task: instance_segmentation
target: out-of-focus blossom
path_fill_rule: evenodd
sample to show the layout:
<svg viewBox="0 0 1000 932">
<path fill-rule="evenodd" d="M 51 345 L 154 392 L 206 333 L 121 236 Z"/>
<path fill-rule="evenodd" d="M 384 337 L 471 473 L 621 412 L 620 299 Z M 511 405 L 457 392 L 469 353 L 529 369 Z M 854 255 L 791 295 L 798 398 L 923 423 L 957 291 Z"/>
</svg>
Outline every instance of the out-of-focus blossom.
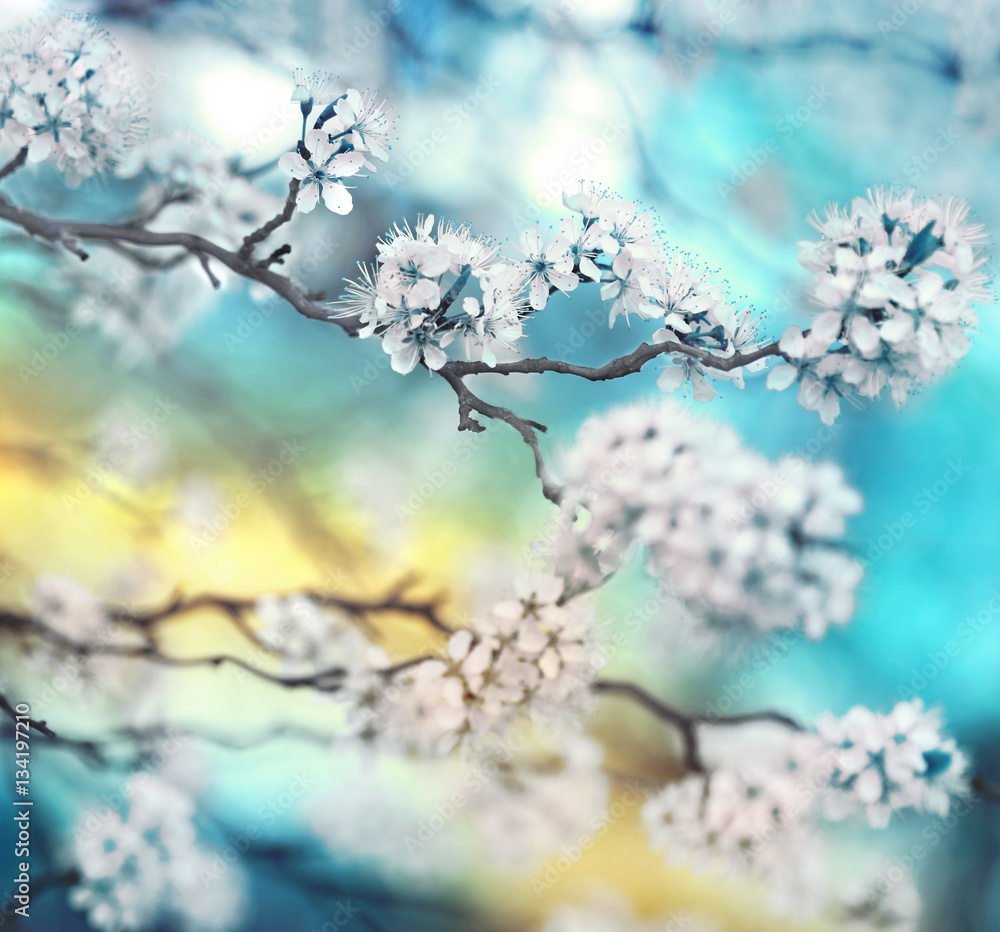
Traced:
<svg viewBox="0 0 1000 932">
<path fill-rule="evenodd" d="M 571 735 L 549 745 L 544 760 L 536 761 L 502 758 L 496 775 L 473 799 L 471 816 L 490 858 L 504 868 L 535 869 L 540 859 L 566 845 L 575 845 L 592 837 L 603 827 L 606 832 L 611 819 L 607 809 L 609 783 L 601 768 L 603 753 L 601 746 L 584 737 Z M 632 806 L 640 800 L 634 791 L 627 790 Z"/>
<path fill-rule="evenodd" d="M 900 702 L 889 715 L 881 715 L 861 706 L 854 707 L 841 719 L 827 713 L 816 720 L 816 733 L 801 736 L 792 752 L 803 768 L 825 767 L 831 774 L 823 796 L 823 812 L 829 818 L 837 821 L 856 814 L 864 816 L 872 827 L 885 828 L 894 812 L 908 808 L 940 815 L 948 814 L 953 798 L 968 795 L 968 760 L 953 740 L 942 733 L 941 715 L 938 710 L 925 711 L 920 700 Z"/>
<path fill-rule="evenodd" d="M 787 456 L 775 464 L 744 448 L 736 434 L 723 425 L 692 417 L 680 406 L 636 404 L 587 420 L 565 460 L 564 520 L 555 542 L 557 570 L 593 586 L 616 568 L 637 543 L 648 551 L 648 568 L 712 628 L 721 633 L 761 634 L 801 624 L 809 637 L 820 638 L 830 624 L 845 624 L 854 610 L 854 589 L 862 575 L 861 566 L 846 553 L 842 541 L 848 516 L 861 510 L 861 497 L 845 483 L 840 470 L 832 464 L 813 464 Z"/>
<path fill-rule="evenodd" d="M 120 160 L 146 129 L 145 98 L 107 32 L 88 16 L 67 12 L 55 20 L 9 32 L 0 39 L 0 131 L 12 145 L 27 148 L 30 163 L 53 158 L 69 185 L 103 172 Z"/>
<path fill-rule="evenodd" d="M 523 581 L 519 600 L 498 602 L 490 614 L 451 636 L 444 656 L 422 661 L 399 672 L 380 695 L 369 697 L 375 714 L 369 717 L 370 730 L 396 745 L 429 755 L 446 753 L 457 746 L 474 750 L 489 733 L 502 734 L 518 716 L 525 715 L 547 723 L 574 718 L 589 706 L 589 652 L 591 610 L 578 599 L 559 605 L 563 580 L 545 578 Z M 391 691 L 394 700 L 383 701 Z"/>
<path fill-rule="evenodd" d="M 73 908 L 86 911 L 90 925 L 105 932 L 138 932 L 164 921 L 173 921 L 198 932 L 220 932 L 237 927 L 242 918 L 245 897 L 240 872 L 230 864 L 225 871 L 217 871 L 212 854 L 199 845 L 193 823 L 195 807 L 191 797 L 159 776 L 142 773 L 130 777 L 121 793 L 128 802 L 126 814 L 102 806 L 82 815 L 74 831 L 79 881 L 70 889 L 69 902 Z"/>
</svg>

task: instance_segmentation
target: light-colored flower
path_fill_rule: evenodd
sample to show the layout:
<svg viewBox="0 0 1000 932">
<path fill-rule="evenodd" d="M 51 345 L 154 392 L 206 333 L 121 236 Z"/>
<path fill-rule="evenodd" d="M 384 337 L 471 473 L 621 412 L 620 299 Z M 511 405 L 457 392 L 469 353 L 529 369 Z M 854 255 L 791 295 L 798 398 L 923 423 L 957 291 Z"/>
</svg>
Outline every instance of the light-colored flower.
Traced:
<svg viewBox="0 0 1000 932">
<path fill-rule="evenodd" d="M 649 574 L 662 580 L 709 628 L 721 633 L 755 635 L 801 624 L 809 638 L 821 637 L 828 625 L 845 623 L 853 612 L 853 591 L 861 577 L 861 567 L 844 550 L 845 517 L 860 511 L 861 498 L 845 484 L 840 470 L 830 464 L 811 464 L 788 456 L 775 464 L 744 448 L 735 433 L 725 426 L 693 417 L 677 405 L 656 406 L 635 404 L 586 421 L 564 463 L 563 522 L 556 533 L 557 571 L 591 586 L 616 569 L 637 544 L 646 548 Z"/>
<path fill-rule="evenodd" d="M 350 192 L 340 179 L 356 175 L 364 166 L 364 157 L 360 153 L 343 151 L 339 143 L 330 142 L 329 133 L 324 129 L 311 131 L 306 135 L 305 144 L 309 154 L 308 158 L 297 152 L 284 153 L 279 160 L 279 167 L 288 175 L 300 181 L 300 187 L 296 197 L 297 208 L 304 213 L 312 212 L 322 195 L 324 204 L 332 211 L 339 214 L 347 214 L 353 209 L 353 202 Z"/>
<path fill-rule="evenodd" d="M 861 706 L 852 707 L 842 719 L 826 713 L 816 720 L 816 734 L 802 735 L 793 749 L 793 755 L 805 766 L 816 766 L 816 761 L 824 762 L 831 775 L 823 796 L 824 813 L 829 819 L 839 820 L 855 814 L 864 815 L 873 828 L 885 828 L 894 812 L 910 807 L 938 815 L 947 815 L 953 797 L 968 795 L 968 761 L 952 739 L 943 735 L 940 711 L 925 711 L 920 700 L 899 702 L 889 715 L 881 715 Z"/>
<path fill-rule="evenodd" d="M 0 42 L 0 129 L 13 145 L 27 148 L 29 162 L 36 163 L 53 158 L 70 186 L 115 166 L 146 131 L 145 99 L 106 31 L 87 15 L 67 13 L 40 26 L 31 26 L 3 36 Z"/>
<path fill-rule="evenodd" d="M 523 231 L 520 240 L 520 248 L 526 259 L 519 266 L 521 277 L 528 294 L 530 306 L 536 311 L 544 309 L 548 300 L 550 289 L 556 289 L 564 293 L 573 292 L 579 283 L 579 278 L 572 272 L 574 260 L 569 251 L 569 241 L 563 236 L 555 236 L 546 244 L 537 229 Z"/>
</svg>

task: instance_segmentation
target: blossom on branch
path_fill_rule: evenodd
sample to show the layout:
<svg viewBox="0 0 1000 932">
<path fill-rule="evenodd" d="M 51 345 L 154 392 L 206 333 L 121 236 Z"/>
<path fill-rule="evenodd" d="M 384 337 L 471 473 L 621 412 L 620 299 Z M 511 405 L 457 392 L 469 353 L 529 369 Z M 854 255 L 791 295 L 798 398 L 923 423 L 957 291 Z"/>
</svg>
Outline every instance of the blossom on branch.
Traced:
<svg viewBox="0 0 1000 932">
<path fill-rule="evenodd" d="M 808 637 L 821 638 L 829 625 L 847 623 L 854 609 L 854 589 L 862 576 L 861 566 L 844 550 L 845 517 L 860 511 L 861 497 L 845 483 L 840 470 L 832 464 L 813 464 L 788 456 L 774 464 L 743 447 L 737 435 L 728 427 L 691 416 L 680 406 L 635 404 L 586 421 L 566 459 L 562 526 L 555 542 L 557 570 L 590 586 L 617 570 L 635 544 L 646 548 L 648 571 L 688 604 L 707 627 L 721 633 L 757 635 L 801 624 Z"/>
<path fill-rule="evenodd" d="M 361 278 L 349 284 L 333 316 L 357 318 L 363 326 L 360 337 L 381 336 L 384 351 L 392 356 L 392 369 L 406 375 L 422 361 L 430 370 L 440 369 L 448 360 L 446 348 L 462 336 L 468 356 L 480 355 L 490 366 L 496 363 L 496 349 L 512 346 L 522 335 L 521 322 L 526 310 L 520 296 L 521 283 L 517 271 L 498 259 L 499 248 L 490 238 L 473 235 L 468 225 L 456 225 L 430 217 L 419 217 L 414 227 L 396 225 L 378 244 L 378 257 L 374 268 L 359 263 Z M 479 296 L 463 294 L 466 288 L 478 290 Z"/>
<path fill-rule="evenodd" d="M 427 755 L 442 755 L 457 747 L 474 750 L 488 734 L 501 734 L 520 715 L 546 722 L 573 718 L 589 706 L 591 610 L 577 599 L 560 605 L 563 581 L 545 577 L 521 582 L 520 598 L 497 603 L 488 617 L 477 619 L 471 629 L 458 630 L 449 640 L 446 653 L 410 666 L 395 675 L 391 685 L 397 696 L 391 703 L 380 702 L 371 730 L 384 734 L 391 744 Z"/>
<path fill-rule="evenodd" d="M 912 189 L 902 192 L 873 188 L 846 208 L 831 203 L 822 219 L 814 212 L 810 220 L 821 239 L 800 243 L 799 262 L 815 275 L 810 296 L 820 310 L 807 334 L 798 327 L 787 328 L 779 344 L 787 364 L 776 366 L 768 376 L 767 387 L 781 391 L 799 382 L 799 403 L 829 424 L 838 416 L 841 398 L 878 398 L 886 386 L 898 407 L 914 392 L 952 369 L 968 352 L 969 336 L 978 322 L 973 304 L 993 301 L 982 268 L 986 261 L 983 249 L 987 239 L 983 225 L 969 220 L 969 206 L 958 199 L 919 199 Z"/>
<path fill-rule="evenodd" d="M 70 906 L 87 912 L 90 925 L 105 932 L 140 932 L 168 919 L 198 932 L 224 932 L 237 927 L 242 919 L 244 894 L 240 874 L 229 864 L 223 872 L 217 870 L 215 858 L 199 845 L 192 820 L 195 814 L 194 802 L 184 791 L 156 774 L 138 773 L 130 777 L 121 791 L 128 804 L 125 814 L 103 806 L 82 815 L 74 832 L 79 881 L 69 892 Z"/>
<path fill-rule="evenodd" d="M 27 27 L 5 34 L 0 41 L 0 131 L 14 146 L 27 147 L 29 162 L 41 162 L 52 157 L 70 185 L 101 173 L 118 162 L 146 129 L 145 100 L 108 33 L 87 15 L 66 13 L 48 25 Z"/>
<path fill-rule="evenodd" d="M 288 175 L 300 181 L 295 203 L 301 212 L 306 213 L 313 211 L 322 194 L 324 205 L 337 214 L 349 214 L 353 207 L 352 195 L 340 179 L 355 175 L 368 165 L 360 152 L 345 151 L 342 142 L 334 142 L 328 132 L 324 129 L 310 131 L 304 140 L 306 151 L 285 153 L 279 160 L 279 167 Z"/>
<path fill-rule="evenodd" d="M 792 753 L 803 767 L 816 765 L 816 760 L 825 762 L 832 775 L 823 798 L 823 813 L 832 820 L 841 820 L 853 814 L 862 814 L 873 828 L 886 828 L 893 813 L 908 808 L 947 816 L 953 797 L 968 795 L 967 758 L 957 747 L 955 741 L 942 733 L 941 713 L 937 710 L 925 711 L 920 699 L 898 703 L 889 715 L 881 715 L 861 706 L 854 707 L 841 719 L 827 713 L 817 719 L 816 734 L 801 735 Z"/>
<path fill-rule="evenodd" d="M 800 784 L 793 769 L 778 767 L 734 770 L 721 769 L 708 774 L 692 774 L 677 783 L 671 783 L 645 804 L 642 814 L 654 850 L 662 851 L 669 866 L 685 865 L 697 872 L 716 870 L 734 877 L 750 875 L 766 880 L 771 890 L 771 905 L 781 912 L 812 916 L 824 906 L 823 889 L 826 871 L 822 844 L 809 819 L 798 792 Z"/>
</svg>

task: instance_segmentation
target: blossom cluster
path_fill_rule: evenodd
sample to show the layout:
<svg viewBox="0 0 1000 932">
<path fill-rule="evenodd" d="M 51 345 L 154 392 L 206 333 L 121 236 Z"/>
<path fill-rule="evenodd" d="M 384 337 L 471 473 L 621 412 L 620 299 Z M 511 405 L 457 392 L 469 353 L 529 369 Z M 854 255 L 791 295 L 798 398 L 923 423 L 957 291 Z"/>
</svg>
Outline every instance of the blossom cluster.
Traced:
<svg viewBox="0 0 1000 932">
<path fill-rule="evenodd" d="M 581 711 L 587 702 L 591 670 L 588 651 L 592 614 L 578 599 L 561 604 L 563 581 L 557 578 L 542 577 L 520 581 L 519 598 L 498 602 L 487 616 L 451 636 L 444 656 L 426 659 L 398 671 L 386 688 L 358 697 L 358 713 L 367 733 L 383 736 L 390 744 L 424 754 L 441 755 L 457 747 L 473 750 L 488 733 L 500 734 L 522 714 L 541 721 L 556 721 Z"/>
<path fill-rule="evenodd" d="M 127 633 L 120 631 L 115 639 L 111 635 L 119 629 L 111 625 L 107 611 L 94 594 L 68 576 L 43 575 L 36 578 L 30 592 L 29 603 L 34 620 L 52 633 L 51 638 L 36 636 L 27 660 L 28 667 L 48 674 L 56 682 L 67 685 L 85 702 L 101 691 L 107 692 L 119 680 L 122 670 L 119 658 L 101 650 L 106 643 L 115 640 L 120 644 L 128 643 Z M 80 656 L 68 655 L 60 639 L 85 646 L 85 652 Z"/>
<path fill-rule="evenodd" d="M 564 219 L 555 235 L 544 236 L 538 228 L 523 231 L 518 241 L 519 256 L 502 257 L 492 239 L 474 236 L 468 226 L 440 222 L 435 233 L 433 217 L 419 218 L 414 229 L 407 223 L 395 226 L 378 245 L 375 266 L 360 264 L 361 278 L 348 284 L 335 316 L 357 318 L 363 325 L 362 336 L 379 335 L 396 371 L 406 374 L 422 362 L 430 369 L 439 370 L 448 360 L 447 347 L 454 345 L 469 358 L 495 365 L 498 351 L 511 350 L 524 333 L 524 320 L 545 309 L 553 293 L 569 294 L 586 281 L 599 285 L 601 298 L 609 305 L 609 327 L 621 316 L 660 321 L 661 326 L 650 336 L 654 343 L 673 343 L 692 348 L 694 355 L 676 352 L 657 384 L 669 393 L 689 383 L 697 400 L 708 400 L 716 394 L 707 379 L 730 379 L 742 388 L 744 370 L 763 367 L 763 359 L 729 370 L 704 365 L 697 354 L 727 359 L 757 347 L 757 324 L 750 309 L 727 298 L 721 281 L 689 256 L 665 249 L 652 211 L 589 183 L 563 197 L 574 216 Z M 466 287 L 479 286 L 476 294 L 462 296 Z"/>
<path fill-rule="evenodd" d="M 153 927 L 166 919 L 188 929 L 218 932 L 236 927 L 241 919 L 243 892 L 238 873 L 230 867 L 221 874 L 214 869 L 213 856 L 199 845 L 192 819 L 195 813 L 194 801 L 186 792 L 159 776 L 138 772 L 125 783 L 121 795 L 128 802 L 124 812 L 103 807 L 83 814 L 75 829 L 75 850 L 80 880 L 68 893 L 71 907 L 86 911 L 91 927 L 109 932 L 130 932 Z"/>
<path fill-rule="evenodd" d="M 219 146 L 195 132 L 184 130 L 154 136 L 134 147 L 116 169 L 116 175 L 123 178 L 146 177 L 152 182 L 142 194 L 139 213 L 147 218 L 144 226 L 155 231 L 170 231 L 180 228 L 237 248 L 248 231 L 258 227 L 280 210 L 280 200 L 262 189 L 239 171 L 233 161 Z"/>
<path fill-rule="evenodd" d="M 969 334 L 978 322 L 972 303 L 992 300 L 983 268 L 984 226 L 969 220 L 969 206 L 955 197 L 941 200 L 916 198 L 913 189 L 903 192 L 873 188 L 846 208 L 830 203 L 822 219 L 814 213 L 810 220 L 821 239 L 800 243 L 799 262 L 814 275 L 810 298 L 820 308 L 809 331 L 789 326 L 778 345 L 787 362 L 770 370 L 767 387 L 781 391 L 798 382 L 798 402 L 829 425 L 838 416 L 841 398 L 877 398 L 886 386 L 897 405 L 902 405 L 910 394 L 953 368 L 969 349 Z"/>
<path fill-rule="evenodd" d="M 307 75 L 301 68 L 294 72 L 295 86 L 291 100 L 298 103 L 302 116 L 302 136 L 295 152 L 287 152 L 278 160 L 281 170 L 299 182 L 295 205 L 303 213 L 312 212 L 322 196 L 323 204 L 334 213 L 347 214 L 353 209 L 353 199 L 342 179 L 358 175 L 362 170 L 377 171 L 367 156 L 386 161 L 393 136 L 387 100 L 372 90 L 362 92 L 352 87 L 339 96 L 334 93 L 335 79 L 327 72 L 316 72 Z M 307 129 L 309 117 L 317 110 L 318 115 L 311 128 Z"/>
<path fill-rule="evenodd" d="M 377 244 L 378 256 L 374 266 L 361 265 L 361 278 L 349 284 L 336 316 L 357 318 L 363 326 L 360 337 L 378 335 L 395 371 L 408 374 L 422 361 L 431 369 L 438 370 L 447 362 L 446 347 L 460 337 L 467 354 L 495 365 L 497 351 L 521 338 L 526 309 L 519 294 L 520 280 L 515 267 L 498 260 L 499 246 L 488 238 L 474 235 L 468 226 L 438 221 L 432 216 L 419 218 L 415 227 L 397 225 Z M 470 283 L 478 286 L 478 296 L 467 295 L 459 302 L 460 292 Z"/>
<path fill-rule="evenodd" d="M 564 193 L 564 204 L 579 216 L 562 221 L 562 240 L 573 271 L 600 283 L 601 299 L 610 303 L 609 323 L 612 327 L 619 316 L 656 320 L 663 325 L 652 334 L 652 342 L 680 344 L 721 360 L 750 352 L 758 346 L 757 322 L 750 307 L 729 298 L 718 274 L 703 267 L 689 254 L 666 248 L 654 213 L 637 203 L 625 200 L 592 183 L 582 183 L 576 191 Z M 742 389 L 744 372 L 762 368 L 763 360 L 729 370 L 704 365 L 694 354 L 671 354 L 673 365 L 666 368 L 656 384 L 665 392 L 672 392 L 690 382 L 694 399 L 707 402 L 716 394 L 708 379 L 729 379 Z"/>
<path fill-rule="evenodd" d="M 52 157 L 71 185 L 102 172 L 120 160 L 145 128 L 144 98 L 108 33 L 87 15 L 67 13 L 50 23 L 12 31 L 0 38 L 0 134 L 18 148 L 27 147 L 29 162 L 40 162 Z"/>
<path fill-rule="evenodd" d="M 846 623 L 854 610 L 854 590 L 863 574 L 860 565 L 844 551 L 845 517 L 860 511 L 861 500 L 835 465 L 784 457 L 775 464 L 745 448 L 731 428 L 688 415 L 680 406 L 635 404 L 587 420 L 564 460 L 565 487 L 561 504 L 563 519 L 554 541 L 557 570 L 590 586 L 618 568 L 637 543 L 648 549 L 648 571 L 691 608 L 711 630 L 757 635 L 801 624 L 808 637 L 820 638 L 830 624 Z"/>
<path fill-rule="evenodd" d="M 939 710 L 924 710 L 920 699 L 899 702 L 889 715 L 881 715 L 861 706 L 854 707 L 841 719 L 827 713 L 817 718 L 816 733 L 801 736 L 793 747 L 792 756 L 804 769 L 824 761 L 831 776 L 822 796 L 824 814 L 828 819 L 839 820 L 855 814 L 863 815 L 872 827 L 881 828 L 887 826 L 893 813 L 908 807 L 944 816 L 948 813 L 952 797 L 968 795 L 967 758 L 957 747 L 955 741 L 943 734 Z"/>
<path fill-rule="evenodd" d="M 822 844 L 806 814 L 801 798 L 799 776 L 791 765 L 784 768 L 721 768 L 708 774 L 696 773 L 669 785 L 645 804 L 642 815 L 653 850 L 662 851 L 668 865 L 685 865 L 698 872 L 717 870 L 733 876 L 752 875 L 769 881 L 773 908 L 786 913 L 813 914 L 822 907 L 822 876 L 825 869 Z"/>
<path fill-rule="evenodd" d="M 100 635 L 108 620 L 106 612 L 97 597 L 70 577 L 43 575 L 35 579 L 30 598 L 31 606 L 34 616 L 51 630 L 64 637 L 77 641 L 83 641 Z"/>
</svg>

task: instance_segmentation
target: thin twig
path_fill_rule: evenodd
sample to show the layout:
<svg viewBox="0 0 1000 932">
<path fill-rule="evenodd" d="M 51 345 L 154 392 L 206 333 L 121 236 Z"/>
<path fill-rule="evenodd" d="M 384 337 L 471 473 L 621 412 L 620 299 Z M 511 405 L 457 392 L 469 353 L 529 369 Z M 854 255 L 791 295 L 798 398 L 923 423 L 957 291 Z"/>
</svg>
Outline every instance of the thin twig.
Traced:
<svg viewBox="0 0 1000 932">
<path fill-rule="evenodd" d="M 299 179 L 293 178 L 289 185 L 289 191 L 283 210 L 271 220 L 245 238 L 238 253 L 238 258 L 245 263 L 250 260 L 255 246 L 264 240 L 273 232 L 292 218 L 296 204 L 296 200 L 300 185 Z"/>
<path fill-rule="evenodd" d="M 18 169 L 25 164 L 28 153 L 28 147 L 23 147 L 9 162 L 0 169 L 0 180 L 1 180 L 12 174 Z"/>
<path fill-rule="evenodd" d="M 490 418 L 503 421 L 515 429 L 532 451 L 535 463 L 536 474 L 541 482 L 543 495 L 556 505 L 561 501 L 562 490 L 552 478 L 545 464 L 539 444 L 538 433 L 547 431 L 545 425 L 520 417 L 509 410 L 486 402 L 473 393 L 464 382 L 462 376 L 456 374 L 446 365 L 437 372 L 451 387 L 457 396 L 459 405 L 459 430 L 482 432 L 485 428 L 472 415 L 473 411 Z"/>
<path fill-rule="evenodd" d="M 222 284 L 212 271 L 209 265 L 208 258 L 204 252 L 198 251 L 194 252 L 207 275 L 214 289 L 219 289 Z"/>
</svg>

